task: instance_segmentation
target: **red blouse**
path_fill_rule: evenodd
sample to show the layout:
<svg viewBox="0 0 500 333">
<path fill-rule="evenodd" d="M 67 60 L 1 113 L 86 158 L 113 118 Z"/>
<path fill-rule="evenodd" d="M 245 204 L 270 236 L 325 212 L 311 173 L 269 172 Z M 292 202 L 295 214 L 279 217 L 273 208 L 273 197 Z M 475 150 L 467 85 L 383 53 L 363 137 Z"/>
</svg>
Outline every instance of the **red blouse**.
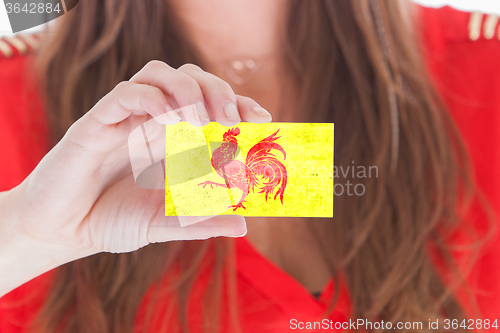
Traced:
<svg viewBox="0 0 500 333">
<path fill-rule="evenodd" d="M 473 162 L 477 184 L 492 205 L 498 217 L 500 212 L 500 132 L 493 127 L 500 124 L 500 42 L 496 37 L 490 41 L 481 36 L 476 42 L 469 39 L 468 28 L 470 14 L 445 7 L 440 9 L 421 8 L 421 27 L 428 68 L 462 135 Z M 318 319 L 326 310 L 333 293 L 333 282 L 328 283 L 318 300 L 312 297 L 306 289 L 290 276 L 259 253 L 245 238 L 236 239 L 237 277 L 237 290 L 241 321 L 244 332 L 283 332 L 295 327 L 300 328 L 299 323 Z M 47 151 L 46 141 L 47 131 L 42 110 L 36 91 L 30 80 L 32 59 L 28 56 L 15 55 L 11 58 L 0 58 L 0 140 L 1 144 L 0 191 L 7 190 L 17 185 L 25 178 Z M 48 272 L 18 288 L 0 299 L 0 333 L 17 333 L 24 332 L 42 303 L 44 295 L 50 283 L 53 272 Z M 500 259 L 500 244 L 497 233 L 494 239 L 480 254 L 468 281 L 477 299 L 484 319 L 500 319 Z M 329 318 L 335 322 L 348 319 L 349 299 L 344 290 L 335 309 Z M 484 218 L 478 210 L 471 213 L 477 221 L 475 227 L 480 231 L 485 228 Z M 207 282 L 202 274 L 195 285 L 193 293 L 199 292 Z M 141 305 L 137 318 L 137 332 L 141 331 L 141 324 L 145 309 Z M 194 310 L 202 304 L 193 304 L 193 313 L 198 312 Z M 156 323 L 152 323 L 151 332 L 155 331 Z M 190 318 L 195 324 L 200 318 Z M 145 296 L 145 300 L 150 296 L 151 292 Z"/>
</svg>

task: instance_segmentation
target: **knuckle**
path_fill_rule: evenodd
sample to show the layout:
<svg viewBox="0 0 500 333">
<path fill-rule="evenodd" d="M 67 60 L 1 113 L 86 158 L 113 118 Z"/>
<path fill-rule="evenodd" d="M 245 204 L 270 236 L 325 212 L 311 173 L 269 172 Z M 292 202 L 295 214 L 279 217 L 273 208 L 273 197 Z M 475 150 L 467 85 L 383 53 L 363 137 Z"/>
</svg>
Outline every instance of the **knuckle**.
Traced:
<svg viewBox="0 0 500 333">
<path fill-rule="evenodd" d="M 232 95 L 234 95 L 233 89 L 232 88 L 229 83 L 221 79 L 217 79 L 213 86 L 218 90 L 226 92 Z"/>
<path fill-rule="evenodd" d="M 156 97 L 160 96 L 161 90 L 155 86 L 147 85 L 144 87 L 143 94 L 148 96 L 149 97 Z"/>
<path fill-rule="evenodd" d="M 203 71 L 200 67 L 196 65 L 191 63 L 187 63 L 179 67 L 179 70 L 190 70 Z"/>
<path fill-rule="evenodd" d="M 133 83 L 129 81 L 122 81 L 115 86 L 114 90 L 117 91 L 121 91 L 129 88 Z"/>
<path fill-rule="evenodd" d="M 192 78 L 186 75 L 182 75 L 184 76 L 180 77 L 177 83 L 177 87 L 178 85 L 180 89 L 185 89 L 190 90 L 197 89 L 199 86 L 195 79 Z"/>
<path fill-rule="evenodd" d="M 237 97 L 238 103 L 243 103 L 241 104 L 251 107 L 260 105 L 255 101 L 255 100 L 251 98 L 246 96 L 242 96 L 238 95 Z"/>
<path fill-rule="evenodd" d="M 151 60 L 142 68 L 145 70 L 159 70 L 168 66 L 167 64 L 159 60 Z"/>
<path fill-rule="evenodd" d="M 163 61 L 156 60 L 152 60 L 148 62 L 145 66 L 146 67 L 155 67 L 160 66 L 165 63 L 161 62 Z"/>
<path fill-rule="evenodd" d="M 146 86 L 140 96 L 141 104 L 145 105 L 145 103 L 153 102 L 154 103 L 159 102 L 163 103 L 164 94 L 163 94 L 159 88 L 152 86 Z"/>
</svg>

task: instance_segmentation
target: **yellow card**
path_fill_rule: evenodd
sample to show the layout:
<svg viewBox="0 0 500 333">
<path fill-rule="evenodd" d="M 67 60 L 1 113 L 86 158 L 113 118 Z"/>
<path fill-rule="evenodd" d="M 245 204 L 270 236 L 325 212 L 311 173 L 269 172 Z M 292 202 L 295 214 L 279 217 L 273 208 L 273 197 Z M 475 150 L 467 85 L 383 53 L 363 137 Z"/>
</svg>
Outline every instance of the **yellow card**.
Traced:
<svg viewBox="0 0 500 333">
<path fill-rule="evenodd" d="M 184 121 L 172 126 L 166 126 L 166 148 L 165 171 L 166 179 L 165 202 L 165 216 L 200 216 L 233 214 L 247 216 L 333 217 L 333 193 L 334 125 L 330 123 L 270 123 L 264 124 L 242 123 L 230 128 L 216 123 L 211 123 L 203 127 L 193 126 Z"/>
</svg>

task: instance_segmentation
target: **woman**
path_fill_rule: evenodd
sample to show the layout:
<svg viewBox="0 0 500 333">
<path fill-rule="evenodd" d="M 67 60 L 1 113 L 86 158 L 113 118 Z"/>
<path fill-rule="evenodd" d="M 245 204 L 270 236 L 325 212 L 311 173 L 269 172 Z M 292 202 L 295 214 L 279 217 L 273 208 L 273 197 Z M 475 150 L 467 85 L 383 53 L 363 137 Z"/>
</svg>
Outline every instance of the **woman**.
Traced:
<svg viewBox="0 0 500 333">
<path fill-rule="evenodd" d="M 1 285 L 2 302 L 0 326 L 3 332 L 131 332 L 211 331 L 278 332 L 301 328 L 325 318 L 329 328 L 350 319 L 364 319 L 371 322 L 420 323 L 424 325 L 396 328 L 413 331 L 482 329 L 484 325 L 447 327 L 446 320 L 487 319 L 492 323 L 499 311 L 491 299 L 492 285 L 484 294 L 477 293 L 485 275 L 478 265 L 468 274 L 489 229 L 486 206 L 475 189 L 462 139 L 429 82 L 415 29 L 421 27 L 430 51 L 447 55 L 441 15 L 397 1 L 301 1 L 297 0 L 127 1 L 107 0 L 102 7 L 98 1 L 83 1 L 63 19 L 38 56 L 40 87 L 54 146 L 22 184 L 0 195 L 2 226 L 0 257 Z M 241 121 L 261 122 L 274 121 L 335 122 L 337 131 L 335 151 L 337 166 L 359 165 L 379 167 L 378 179 L 360 179 L 367 189 L 364 196 L 336 196 L 334 220 L 288 219 L 246 219 L 239 217 L 218 217 L 181 229 L 176 219 L 162 217 L 163 193 L 137 188 L 126 164 L 114 154 L 126 145 L 127 133 L 149 117 L 168 113 L 171 124 L 180 120 L 173 108 L 196 104 L 198 113 L 184 115 L 185 121 L 217 121 L 229 127 Z M 435 60 L 430 54 L 427 65 L 439 78 L 453 78 L 446 71 L 453 58 Z M 465 130 L 465 147 L 483 149 L 474 138 L 491 138 L 477 125 L 469 136 Z M 454 95 L 446 100 L 455 119 L 466 125 L 462 104 Z M 16 106 L 25 114 L 38 106 L 29 103 Z M 498 45 L 489 42 L 482 51 L 498 52 Z M 496 200 L 494 189 L 481 186 L 491 200 Z M 341 184 L 353 179 L 343 177 L 335 181 Z M 486 268 L 495 275 L 499 267 Z M 458 22 L 463 16 L 451 11 Z M 487 108 L 492 114 L 498 103 Z M 481 167 L 481 156 L 473 164 Z"/>
</svg>

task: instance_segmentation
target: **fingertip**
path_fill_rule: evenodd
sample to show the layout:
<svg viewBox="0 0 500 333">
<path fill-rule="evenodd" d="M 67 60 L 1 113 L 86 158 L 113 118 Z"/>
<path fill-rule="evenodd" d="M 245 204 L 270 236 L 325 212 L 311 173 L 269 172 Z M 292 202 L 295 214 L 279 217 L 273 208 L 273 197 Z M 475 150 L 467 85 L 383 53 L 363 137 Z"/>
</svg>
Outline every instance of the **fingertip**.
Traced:
<svg viewBox="0 0 500 333">
<path fill-rule="evenodd" d="M 272 121 L 272 115 L 265 109 L 252 99 L 248 97 L 240 96 L 238 94 L 237 98 L 238 102 L 238 106 L 240 113 L 242 121 L 256 123 L 267 123 Z"/>
<path fill-rule="evenodd" d="M 242 233 L 235 235 L 227 235 L 227 237 L 238 238 L 240 238 L 246 236 L 247 232 L 247 229 L 245 225 L 244 231 L 243 229 Z"/>
<path fill-rule="evenodd" d="M 224 106 L 223 109 L 224 115 L 227 121 L 232 122 L 236 122 L 236 124 L 240 122 L 241 118 L 237 107 L 235 103 L 231 102 L 227 102 Z"/>
<path fill-rule="evenodd" d="M 209 122 L 210 122 L 210 119 L 205 103 L 200 101 L 196 103 L 195 102 L 195 106 L 198 117 L 200 124 L 205 125 Z"/>
<path fill-rule="evenodd" d="M 242 216 L 226 215 L 228 216 L 232 216 L 231 221 L 233 223 L 230 233 L 224 236 L 237 238 L 241 237 L 244 237 L 247 233 L 247 224 L 245 218 Z"/>
<path fill-rule="evenodd" d="M 178 113 L 172 110 L 173 111 L 169 111 L 166 113 L 171 120 L 176 122 L 181 121 L 181 118 Z"/>
<path fill-rule="evenodd" d="M 271 122 L 272 120 L 272 116 L 268 111 L 261 107 L 261 106 L 258 105 L 254 107 L 251 110 L 255 115 L 259 117 L 259 121 L 260 120 L 264 123 Z"/>
<path fill-rule="evenodd" d="M 153 118 L 155 121 L 161 125 L 169 125 L 171 121 L 170 117 L 166 114 L 163 114 L 159 116 Z"/>
<path fill-rule="evenodd" d="M 180 114 L 182 115 L 185 121 L 194 126 L 203 126 L 209 123 L 210 119 L 205 105 L 203 102 L 196 102 L 196 103 L 183 107 L 179 109 Z"/>
<path fill-rule="evenodd" d="M 253 106 L 252 111 L 253 113 L 259 116 L 272 118 L 272 116 L 267 110 L 262 107 L 258 105 L 254 107 Z"/>
</svg>

